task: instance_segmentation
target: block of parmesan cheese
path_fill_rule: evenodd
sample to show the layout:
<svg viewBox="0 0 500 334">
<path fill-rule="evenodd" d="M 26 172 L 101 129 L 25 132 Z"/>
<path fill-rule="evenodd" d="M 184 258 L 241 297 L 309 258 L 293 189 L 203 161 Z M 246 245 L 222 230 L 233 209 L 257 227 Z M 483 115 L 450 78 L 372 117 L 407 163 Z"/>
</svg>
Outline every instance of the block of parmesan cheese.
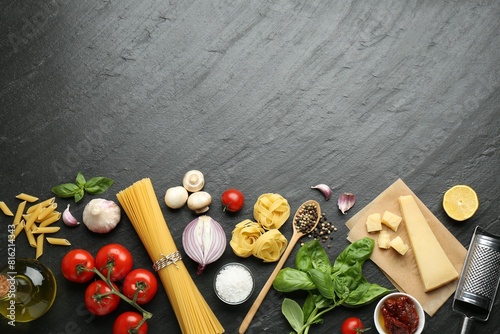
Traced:
<svg viewBox="0 0 500 334">
<path fill-rule="evenodd" d="M 399 202 L 405 225 L 410 241 L 416 261 L 419 272 L 426 292 L 436 289 L 458 278 L 459 275 L 453 266 L 430 227 L 412 195 L 399 196 Z"/>
<path fill-rule="evenodd" d="M 385 211 L 382 217 L 382 223 L 392 229 L 393 231 L 397 231 L 401 221 L 402 221 L 402 217 L 399 216 L 389 211 Z"/>
<path fill-rule="evenodd" d="M 391 240 L 390 236 L 388 232 L 384 230 L 381 230 L 378 237 L 378 247 L 384 249 L 389 249 Z"/>
<path fill-rule="evenodd" d="M 398 236 L 396 237 L 390 241 L 390 247 L 394 248 L 399 254 L 404 255 L 405 255 L 409 248 L 410 247 L 406 244 L 404 242 L 400 236 Z"/>
<path fill-rule="evenodd" d="M 367 231 L 368 233 L 375 232 L 382 230 L 381 217 L 380 213 L 372 213 L 374 214 L 370 214 L 367 218 L 366 225 Z"/>
</svg>

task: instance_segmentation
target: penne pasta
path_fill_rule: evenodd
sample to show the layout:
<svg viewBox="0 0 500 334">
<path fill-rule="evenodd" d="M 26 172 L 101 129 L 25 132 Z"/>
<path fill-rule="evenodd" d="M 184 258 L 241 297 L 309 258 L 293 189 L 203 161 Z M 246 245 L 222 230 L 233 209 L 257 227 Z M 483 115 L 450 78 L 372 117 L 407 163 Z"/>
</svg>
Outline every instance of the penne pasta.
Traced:
<svg viewBox="0 0 500 334">
<path fill-rule="evenodd" d="M 36 239 L 36 254 L 35 258 L 38 259 L 43 253 L 44 235 L 45 234 L 40 234 Z"/>
<path fill-rule="evenodd" d="M 36 248 L 36 241 L 34 236 L 32 232 L 32 229 L 26 229 L 25 227 L 25 233 L 27 237 L 29 243 L 31 247 Z"/>
<path fill-rule="evenodd" d="M 45 227 L 52 224 L 56 222 L 60 219 L 62 214 L 60 212 L 54 211 L 56 212 L 52 212 L 52 214 L 47 217 L 42 221 L 40 222 L 39 227 Z"/>
<path fill-rule="evenodd" d="M 48 206 L 54 203 L 55 199 L 55 197 L 54 197 L 47 199 L 39 203 L 33 205 L 29 207 L 26 211 L 26 213 L 30 213 L 36 210 L 37 207 L 40 206 L 43 208 Z"/>
<path fill-rule="evenodd" d="M 54 233 L 60 230 L 60 227 L 38 227 L 32 230 L 33 235 L 34 234 L 35 234 Z"/>
<path fill-rule="evenodd" d="M 24 217 L 26 221 L 26 227 L 27 229 L 31 229 L 32 226 L 37 218 L 40 211 L 41 211 L 41 207 L 39 206 L 32 214 L 28 214 L 24 216 Z"/>
<path fill-rule="evenodd" d="M 21 222 L 17 224 L 13 234 L 14 234 L 15 239 L 20 233 L 22 229 L 23 231 L 23 229 L 25 225 L 24 220 L 21 220 Z"/>
<path fill-rule="evenodd" d="M 57 203 L 53 203 L 49 205 L 42 209 L 37 218 L 37 222 L 41 222 L 42 221 L 46 218 L 53 212 L 54 212 L 57 207 Z"/>
<path fill-rule="evenodd" d="M 14 215 L 5 202 L 1 201 L 0 202 L 0 209 L 5 215 L 10 216 L 14 216 Z"/>
<path fill-rule="evenodd" d="M 33 196 L 25 193 L 21 193 L 19 194 L 15 197 L 24 201 L 30 202 L 34 202 L 38 201 L 38 197 Z"/>
<path fill-rule="evenodd" d="M 62 238 L 46 237 L 47 242 L 50 244 L 55 245 L 69 246 L 72 244 L 66 239 Z"/>
<path fill-rule="evenodd" d="M 17 209 L 16 212 L 13 222 L 13 224 L 17 226 L 21 220 L 21 218 L 25 208 L 27 202 L 25 201 L 24 201 L 19 204 Z"/>
</svg>

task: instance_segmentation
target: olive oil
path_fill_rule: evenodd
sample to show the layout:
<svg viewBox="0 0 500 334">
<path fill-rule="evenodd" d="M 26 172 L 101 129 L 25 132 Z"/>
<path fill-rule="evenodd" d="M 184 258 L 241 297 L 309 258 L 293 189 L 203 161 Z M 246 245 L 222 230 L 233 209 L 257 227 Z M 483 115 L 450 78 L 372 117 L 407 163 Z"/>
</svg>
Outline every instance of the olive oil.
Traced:
<svg viewBox="0 0 500 334">
<path fill-rule="evenodd" d="M 0 279 L 3 289 L 0 298 L 0 313 L 6 318 L 8 322 L 28 322 L 38 318 L 47 312 L 53 304 L 56 294 L 56 282 L 51 270 L 36 260 L 32 259 L 16 259 L 14 264 L 4 267 L 0 272 Z"/>
</svg>

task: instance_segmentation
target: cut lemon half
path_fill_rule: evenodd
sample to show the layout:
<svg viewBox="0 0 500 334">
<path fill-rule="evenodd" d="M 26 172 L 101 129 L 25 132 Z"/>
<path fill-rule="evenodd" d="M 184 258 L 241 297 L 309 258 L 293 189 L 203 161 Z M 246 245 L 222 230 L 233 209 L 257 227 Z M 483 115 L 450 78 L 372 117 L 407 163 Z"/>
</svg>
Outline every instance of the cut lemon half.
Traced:
<svg viewBox="0 0 500 334">
<path fill-rule="evenodd" d="M 457 221 L 462 221 L 466 220 L 470 218 L 474 215 L 477 210 L 479 206 L 479 202 L 478 197 L 475 191 L 470 187 L 466 185 L 456 185 L 451 188 L 445 192 L 443 199 L 443 207 L 448 216 L 453 219 Z"/>
</svg>

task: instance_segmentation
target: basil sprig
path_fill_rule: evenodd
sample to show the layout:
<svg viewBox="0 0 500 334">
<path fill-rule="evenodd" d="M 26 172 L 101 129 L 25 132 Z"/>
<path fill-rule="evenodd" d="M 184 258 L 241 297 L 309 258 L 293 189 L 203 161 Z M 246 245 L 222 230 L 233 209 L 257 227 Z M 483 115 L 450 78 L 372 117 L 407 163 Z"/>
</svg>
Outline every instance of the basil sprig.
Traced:
<svg viewBox="0 0 500 334">
<path fill-rule="evenodd" d="M 94 177 L 88 180 L 86 180 L 82 173 L 78 172 L 74 183 L 64 183 L 54 187 L 51 190 L 55 195 L 61 198 L 69 198 L 74 197 L 75 202 L 80 201 L 84 196 L 86 192 L 93 195 L 101 194 L 107 190 L 115 181 L 105 177 Z"/>
<path fill-rule="evenodd" d="M 311 325 L 322 323 L 322 315 L 340 305 L 355 307 L 365 305 L 392 291 L 377 284 L 368 282 L 362 273 L 362 267 L 365 261 L 371 256 L 374 246 L 374 240 L 368 237 L 359 240 L 351 244 L 340 253 L 332 266 L 326 251 L 317 240 L 310 241 L 304 244 L 297 253 L 295 260 L 295 268 L 285 268 L 280 271 L 273 283 L 273 287 L 280 292 L 289 292 L 301 290 L 307 291 L 307 297 L 302 307 L 294 300 L 285 298 L 282 304 L 282 313 L 296 333 L 308 333 Z"/>
</svg>

